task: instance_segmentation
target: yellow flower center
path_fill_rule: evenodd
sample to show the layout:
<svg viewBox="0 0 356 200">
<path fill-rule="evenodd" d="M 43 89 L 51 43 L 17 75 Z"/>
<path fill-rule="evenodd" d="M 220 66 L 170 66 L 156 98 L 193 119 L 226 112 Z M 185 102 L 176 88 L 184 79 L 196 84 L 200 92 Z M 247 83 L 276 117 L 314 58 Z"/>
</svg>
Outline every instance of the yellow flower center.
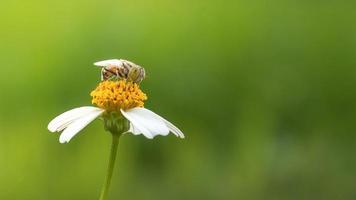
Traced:
<svg viewBox="0 0 356 200">
<path fill-rule="evenodd" d="M 141 91 L 138 84 L 130 82 L 123 80 L 118 81 L 104 81 L 99 84 L 96 89 L 91 92 L 92 99 L 92 103 L 103 109 L 107 111 L 118 111 L 121 109 L 125 110 L 136 107 L 144 107 L 144 102 L 147 98 L 146 94 Z"/>
</svg>

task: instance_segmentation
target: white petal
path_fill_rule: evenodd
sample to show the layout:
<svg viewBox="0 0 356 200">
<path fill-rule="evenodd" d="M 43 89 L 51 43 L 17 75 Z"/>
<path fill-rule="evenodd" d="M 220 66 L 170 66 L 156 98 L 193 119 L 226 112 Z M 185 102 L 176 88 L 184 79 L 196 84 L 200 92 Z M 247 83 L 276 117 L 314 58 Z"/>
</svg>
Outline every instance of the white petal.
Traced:
<svg viewBox="0 0 356 200">
<path fill-rule="evenodd" d="M 170 122 L 162 117 L 161 118 L 167 126 L 172 133 L 176 135 L 176 136 L 181 138 L 185 138 L 185 137 L 182 131 Z"/>
<path fill-rule="evenodd" d="M 134 108 L 127 111 L 125 111 L 121 110 L 122 114 L 131 122 L 133 126 L 134 134 L 138 134 L 141 133 L 145 136 L 150 139 L 158 135 L 162 135 L 164 136 L 168 135 L 169 131 L 168 127 L 165 124 L 161 119 L 147 111 L 144 109 L 138 108 Z"/>
<path fill-rule="evenodd" d="M 106 66 L 112 65 L 117 66 L 122 65 L 122 61 L 117 59 L 112 59 L 108 60 L 100 61 L 94 63 L 94 65 L 104 67 L 108 67 Z"/>
<path fill-rule="evenodd" d="M 129 132 L 135 135 L 140 135 L 141 133 L 137 128 L 136 129 L 132 123 L 130 123 L 130 127 L 128 131 Z"/>
<path fill-rule="evenodd" d="M 86 106 L 85 107 L 81 107 L 70 110 L 58 116 L 51 121 L 48 125 L 48 129 L 52 132 L 59 132 L 63 130 L 74 121 L 77 119 L 90 113 L 93 111 L 102 110 L 96 107 Z"/>
<path fill-rule="evenodd" d="M 157 114 L 152 111 L 145 108 L 140 108 L 138 109 L 144 110 L 152 115 L 153 115 L 157 117 L 163 121 L 172 133 L 173 133 L 178 137 L 183 138 L 185 137 L 182 131 L 175 126 L 170 122 Z"/>
<path fill-rule="evenodd" d="M 130 131 L 132 131 L 133 134 L 136 135 L 142 134 L 148 138 L 151 139 L 153 138 L 153 135 L 150 130 L 149 130 L 136 119 L 134 117 L 127 113 L 123 111 L 121 111 L 124 116 L 131 122 Z"/>
<path fill-rule="evenodd" d="M 91 122 L 94 120 L 104 112 L 105 111 L 100 109 L 98 110 L 94 110 L 88 114 L 85 115 L 71 123 L 63 132 L 60 136 L 59 140 L 61 144 L 62 143 L 69 142 L 72 137 L 73 137 L 80 131 L 84 128 Z"/>
</svg>

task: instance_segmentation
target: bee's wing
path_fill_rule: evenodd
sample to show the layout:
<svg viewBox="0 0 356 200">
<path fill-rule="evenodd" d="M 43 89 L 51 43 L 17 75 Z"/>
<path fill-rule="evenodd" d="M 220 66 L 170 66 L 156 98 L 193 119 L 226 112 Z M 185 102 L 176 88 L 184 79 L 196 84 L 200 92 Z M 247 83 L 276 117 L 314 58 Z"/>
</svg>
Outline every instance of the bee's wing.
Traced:
<svg viewBox="0 0 356 200">
<path fill-rule="evenodd" d="M 117 59 L 109 59 L 111 60 L 107 60 L 99 61 L 94 63 L 95 66 L 106 67 L 111 65 L 118 66 L 122 65 L 122 61 Z"/>
<path fill-rule="evenodd" d="M 124 64 L 124 62 L 132 66 L 137 66 L 142 67 L 130 61 L 122 59 L 119 60 L 122 61 Z"/>
</svg>

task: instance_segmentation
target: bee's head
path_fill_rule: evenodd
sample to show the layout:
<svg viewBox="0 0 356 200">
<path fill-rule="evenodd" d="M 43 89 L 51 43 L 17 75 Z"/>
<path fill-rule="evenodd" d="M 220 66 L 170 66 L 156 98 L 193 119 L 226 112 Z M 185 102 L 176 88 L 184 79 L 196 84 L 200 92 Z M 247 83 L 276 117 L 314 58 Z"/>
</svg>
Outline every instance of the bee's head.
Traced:
<svg viewBox="0 0 356 200">
<path fill-rule="evenodd" d="M 140 83 L 145 77 L 145 71 L 143 67 L 137 65 L 133 65 L 128 74 L 128 80 L 136 83 Z"/>
</svg>

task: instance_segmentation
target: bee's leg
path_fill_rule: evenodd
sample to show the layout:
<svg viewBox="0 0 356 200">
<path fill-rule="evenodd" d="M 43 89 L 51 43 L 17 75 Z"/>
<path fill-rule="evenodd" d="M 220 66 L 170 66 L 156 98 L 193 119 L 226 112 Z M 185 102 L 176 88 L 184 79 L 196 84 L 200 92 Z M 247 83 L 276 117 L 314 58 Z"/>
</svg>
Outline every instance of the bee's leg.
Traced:
<svg viewBox="0 0 356 200">
<path fill-rule="evenodd" d="M 104 81 L 104 75 L 105 71 L 103 67 L 101 71 L 101 81 Z"/>
<path fill-rule="evenodd" d="M 117 76 L 113 76 L 111 77 L 107 80 L 112 81 L 116 80 Z"/>
</svg>

